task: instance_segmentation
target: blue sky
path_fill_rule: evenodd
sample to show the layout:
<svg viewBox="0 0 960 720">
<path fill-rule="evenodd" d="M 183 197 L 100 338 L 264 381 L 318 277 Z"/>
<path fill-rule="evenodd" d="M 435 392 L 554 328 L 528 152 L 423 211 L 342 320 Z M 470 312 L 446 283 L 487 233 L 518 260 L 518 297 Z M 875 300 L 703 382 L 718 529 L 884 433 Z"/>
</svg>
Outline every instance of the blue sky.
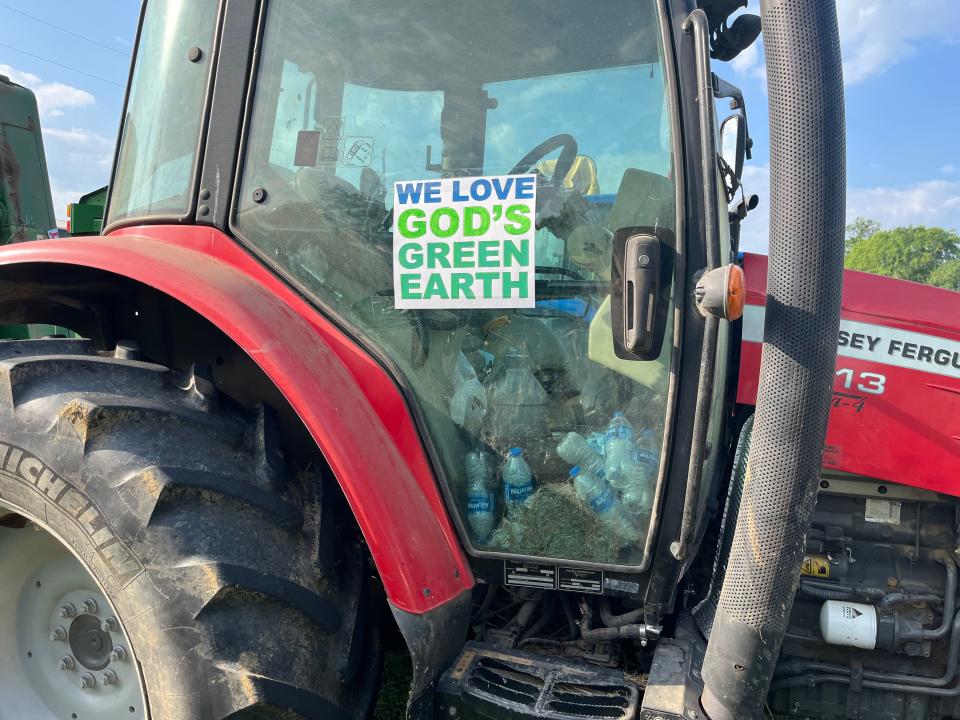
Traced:
<svg viewBox="0 0 960 720">
<path fill-rule="evenodd" d="M 956 79 L 960 66 L 960 0 L 837 0 L 844 69 L 847 130 L 847 219 L 862 216 L 877 220 L 885 227 L 916 224 L 937 225 L 960 231 L 960 97 Z M 762 251 L 766 249 L 767 211 L 766 197 L 769 181 L 767 117 L 762 42 L 757 43 L 733 62 L 720 65 L 722 75 L 742 88 L 747 98 L 751 132 L 755 141 L 754 159 L 745 172 L 744 185 L 761 197 L 761 206 L 743 223 L 743 248 Z M 747 11 L 758 12 L 759 0 L 750 0 Z"/>
<path fill-rule="evenodd" d="M 960 230 L 960 94 L 955 80 L 960 69 L 960 0 L 838 0 L 842 44 L 845 62 L 848 140 L 848 217 L 867 216 L 885 225 L 930 224 Z M 0 0 L 0 71 L 37 92 L 56 212 L 62 217 L 66 203 L 107 182 L 139 7 L 137 0 L 96 0 L 90 3 L 61 0 Z M 746 249 L 765 250 L 768 156 L 762 47 L 753 47 L 731 64 L 717 66 L 721 75 L 742 87 L 747 97 L 756 151 L 744 179 L 750 191 L 761 195 L 761 205 L 743 226 Z M 754 12 L 760 0 L 750 0 Z"/>
</svg>

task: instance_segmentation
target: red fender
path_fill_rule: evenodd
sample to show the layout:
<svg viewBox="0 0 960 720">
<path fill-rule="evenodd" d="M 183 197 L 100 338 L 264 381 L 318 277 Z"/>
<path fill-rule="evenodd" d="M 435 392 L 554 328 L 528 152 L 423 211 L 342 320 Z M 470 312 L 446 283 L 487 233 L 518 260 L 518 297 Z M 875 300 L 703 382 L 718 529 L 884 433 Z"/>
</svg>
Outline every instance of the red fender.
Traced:
<svg viewBox="0 0 960 720">
<path fill-rule="evenodd" d="M 0 248 L 0 265 L 55 263 L 96 268 L 138 281 L 179 300 L 218 327 L 252 358 L 278 388 L 307 427 L 333 471 L 357 519 L 393 607 L 420 615 L 456 597 L 475 582 L 447 512 L 417 431 L 400 390 L 388 373 L 353 341 L 223 233 L 208 227 L 163 225 L 119 230 L 108 236 L 32 242 Z"/>
</svg>

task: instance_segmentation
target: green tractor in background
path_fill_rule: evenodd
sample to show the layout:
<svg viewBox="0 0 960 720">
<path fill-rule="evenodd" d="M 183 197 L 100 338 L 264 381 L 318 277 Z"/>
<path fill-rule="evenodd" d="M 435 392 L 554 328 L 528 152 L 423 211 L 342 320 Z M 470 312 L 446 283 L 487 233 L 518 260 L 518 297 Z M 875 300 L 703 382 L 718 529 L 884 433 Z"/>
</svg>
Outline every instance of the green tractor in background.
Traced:
<svg viewBox="0 0 960 720">
<path fill-rule="evenodd" d="M 0 74 L 0 244 L 8 244 L 64 235 L 94 235 L 100 232 L 107 189 L 103 187 L 85 195 L 67 207 L 68 223 L 65 233 L 58 228 L 53 205 L 36 98 L 29 89 L 13 82 L 6 76 Z M 50 325 L 23 325 L 0 328 L 0 339 L 22 339 L 66 335 L 68 330 Z"/>
<path fill-rule="evenodd" d="M 5 244 L 37 239 L 58 231 L 52 200 L 36 99 L 30 90 L 11 81 L 8 77 L 0 75 L 0 243 Z"/>
</svg>

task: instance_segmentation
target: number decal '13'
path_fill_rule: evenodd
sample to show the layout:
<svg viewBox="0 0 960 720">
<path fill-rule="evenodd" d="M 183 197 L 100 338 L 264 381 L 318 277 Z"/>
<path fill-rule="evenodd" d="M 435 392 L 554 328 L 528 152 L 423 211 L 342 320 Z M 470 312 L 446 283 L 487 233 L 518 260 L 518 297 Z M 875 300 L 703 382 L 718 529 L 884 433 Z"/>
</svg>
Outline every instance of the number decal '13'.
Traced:
<svg viewBox="0 0 960 720">
<path fill-rule="evenodd" d="M 885 390 L 886 377 L 877 373 L 867 372 L 863 372 L 856 374 L 853 369 L 847 368 L 842 368 L 837 370 L 835 374 L 843 379 L 843 387 L 848 390 L 854 387 L 854 381 L 857 381 L 855 387 L 859 391 L 871 394 L 883 394 Z"/>
</svg>

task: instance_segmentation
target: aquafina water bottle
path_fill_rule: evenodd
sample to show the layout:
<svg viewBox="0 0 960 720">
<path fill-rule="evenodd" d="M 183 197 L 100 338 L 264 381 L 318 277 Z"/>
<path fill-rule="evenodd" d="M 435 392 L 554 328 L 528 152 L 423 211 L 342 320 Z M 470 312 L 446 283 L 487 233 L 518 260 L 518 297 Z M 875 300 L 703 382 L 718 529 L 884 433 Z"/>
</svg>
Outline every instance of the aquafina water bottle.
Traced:
<svg viewBox="0 0 960 720">
<path fill-rule="evenodd" d="M 527 501 L 533 492 L 533 483 L 530 469 L 522 456 L 522 452 L 520 448 L 515 447 L 510 449 L 509 454 L 502 467 L 502 475 L 505 506 L 508 512 Z"/>
<path fill-rule="evenodd" d="M 648 428 L 641 432 L 633 449 L 632 458 L 633 463 L 631 480 L 627 488 L 622 492 L 622 501 L 625 508 L 631 516 L 635 517 L 650 513 L 654 502 L 655 488 L 659 464 L 659 451 L 653 431 Z"/>
<path fill-rule="evenodd" d="M 481 450 L 475 450 L 468 453 L 465 460 L 467 481 L 466 492 L 466 512 L 467 520 L 475 540 L 481 545 L 487 543 L 493 530 L 495 522 L 495 497 L 491 489 L 493 470 L 489 455 Z"/>
<path fill-rule="evenodd" d="M 569 432 L 557 446 L 557 453 L 565 461 L 573 466 L 579 466 L 600 478 L 605 478 L 604 460 L 602 456 L 592 447 L 584 437 L 575 432 Z"/>
<path fill-rule="evenodd" d="M 636 534 L 630 522 L 625 518 L 616 493 L 603 479 L 597 477 L 585 469 L 576 466 L 571 469 L 570 473 L 577 495 L 603 522 L 616 529 L 626 539 L 636 539 Z"/>
<path fill-rule="evenodd" d="M 604 459 L 607 482 L 618 490 L 624 490 L 629 486 L 632 475 L 634 440 L 634 429 L 622 412 L 616 412 L 610 422 L 605 435 L 604 454 Z"/>
</svg>

